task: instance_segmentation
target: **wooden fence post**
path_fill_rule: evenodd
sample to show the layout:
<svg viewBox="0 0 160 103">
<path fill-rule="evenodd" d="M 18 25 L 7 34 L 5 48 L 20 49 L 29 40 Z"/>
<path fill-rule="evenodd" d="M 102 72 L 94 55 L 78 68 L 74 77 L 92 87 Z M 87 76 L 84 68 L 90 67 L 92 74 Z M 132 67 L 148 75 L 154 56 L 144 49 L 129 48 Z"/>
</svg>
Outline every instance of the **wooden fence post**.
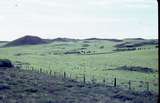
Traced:
<svg viewBox="0 0 160 103">
<path fill-rule="evenodd" d="M 149 91 L 149 82 L 146 82 L 147 91 Z"/>
<path fill-rule="evenodd" d="M 54 77 L 56 77 L 56 72 L 54 72 Z"/>
<path fill-rule="evenodd" d="M 52 70 L 50 70 L 49 74 L 51 75 L 52 74 Z"/>
<path fill-rule="evenodd" d="M 86 82 L 86 78 L 84 73 L 83 75 L 83 82 L 85 85 Z"/>
<path fill-rule="evenodd" d="M 63 77 L 65 80 L 66 76 L 66 72 L 65 71 Z"/>
<path fill-rule="evenodd" d="M 131 90 L 131 81 L 130 79 L 128 83 L 129 85 L 129 90 Z"/>
<path fill-rule="evenodd" d="M 42 68 L 40 68 L 40 73 L 42 73 Z"/>
<path fill-rule="evenodd" d="M 114 87 L 116 87 L 117 83 L 116 82 L 116 78 L 114 78 Z"/>
<path fill-rule="evenodd" d="M 105 86 L 105 77 L 102 81 Z"/>
</svg>

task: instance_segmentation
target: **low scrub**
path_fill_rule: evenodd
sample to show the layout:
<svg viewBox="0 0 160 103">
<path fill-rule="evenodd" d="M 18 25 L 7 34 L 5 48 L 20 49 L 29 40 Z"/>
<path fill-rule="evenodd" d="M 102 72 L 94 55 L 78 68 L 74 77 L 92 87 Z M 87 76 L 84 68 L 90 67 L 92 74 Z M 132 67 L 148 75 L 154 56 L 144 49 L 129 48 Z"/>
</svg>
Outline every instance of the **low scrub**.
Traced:
<svg viewBox="0 0 160 103">
<path fill-rule="evenodd" d="M 116 69 L 116 70 L 120 70 L 133 71 L 147 73 L 152 73 L 157 72 L 152 68 L 145 67 L 135 66 L 122 66 L 117 68 Z"/>
<path fill-rule="evenodd" d="M 6 68 L 10 68 L 14 66 L 13 65 L 11 61 L 7 59 L 0 59 L 0 65 L 1 69 L 2 67 Z"/>
</svg>

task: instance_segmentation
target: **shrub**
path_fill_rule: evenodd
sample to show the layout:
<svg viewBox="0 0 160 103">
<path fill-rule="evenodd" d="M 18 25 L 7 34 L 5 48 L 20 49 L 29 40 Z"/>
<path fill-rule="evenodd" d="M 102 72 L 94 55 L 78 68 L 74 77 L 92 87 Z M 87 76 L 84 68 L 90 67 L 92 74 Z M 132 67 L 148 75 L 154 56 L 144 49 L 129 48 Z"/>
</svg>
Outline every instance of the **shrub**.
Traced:
<svg viewBox="0 0 160 103">
<path fill-rule="evenodd" d="M 103 49 L 104 47 L 105 46 L 100 46 L 100 49 Z"/>
<path fill-rule="evenodd" d="M 13 67 L 13 65 L 10 60 L 6 59 L 0 59 L 0 67 L 7 67 L 8 68 Z"/>
<path fill-rule="evenodd" d="M 85 47 L 89 47 L 91 45 L 87 44 L 84 44 L 81 46 Z"/>
</svg>

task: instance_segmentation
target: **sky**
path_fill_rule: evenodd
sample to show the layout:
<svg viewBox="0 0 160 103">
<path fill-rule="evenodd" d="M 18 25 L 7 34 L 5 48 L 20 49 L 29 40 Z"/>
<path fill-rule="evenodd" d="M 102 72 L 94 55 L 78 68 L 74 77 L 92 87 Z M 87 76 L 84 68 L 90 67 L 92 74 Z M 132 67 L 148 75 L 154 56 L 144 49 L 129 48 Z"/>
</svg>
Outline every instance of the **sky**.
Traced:
<svg viewBox="0 0 160 103">
<path fill-rule="evenodd" d="M 0 40 L 5 40 L 9 41 L 21 37 L 25 35 L 31 35 L 38 36 L 44 38 L 55 38 L 59 37 L 76 38 L 120 38 L 118 39 L 125 38 L 158 38 L 158 5 L 156 0 L 0 0 Z"/>
</svg>

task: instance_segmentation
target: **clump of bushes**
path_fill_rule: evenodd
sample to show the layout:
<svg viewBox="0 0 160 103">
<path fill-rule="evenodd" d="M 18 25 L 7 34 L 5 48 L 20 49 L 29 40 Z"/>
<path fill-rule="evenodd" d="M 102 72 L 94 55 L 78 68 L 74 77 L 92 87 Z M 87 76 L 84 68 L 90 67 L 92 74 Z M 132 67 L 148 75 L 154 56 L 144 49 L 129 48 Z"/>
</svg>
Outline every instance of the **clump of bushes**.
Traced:
<svg viewBox="0 0 160 103">
<path fill-rule="evenodd" d="M 153 68 L 143 67 L 137 66 L 133 67 L 135 66 L 122 66 L 115 69 L 120 70 L 134 71 L 146 73 L 151 73 L 156 72 Z"/>
<path fill-rule="evenodd" d="M 91 45 L 87 44 L 83 44 L 82 47 L 89 47 Z"/>
<path fill-rule="evenodd" d="M 104 46 L 100 46 L 100 49 L 104 49 Z"/>
<path fill-rule="evenodd" d="M 0 67 L 5 67 L 9 68 L 14 67 L 11 61 L 7 59 L 0 59 Z"/>
<path fill-rule="evenodd" d="M 112 51 L 133 51 L 137 49 L 135 48 L 118 48 L 114 50 Z"/>
</svg>

